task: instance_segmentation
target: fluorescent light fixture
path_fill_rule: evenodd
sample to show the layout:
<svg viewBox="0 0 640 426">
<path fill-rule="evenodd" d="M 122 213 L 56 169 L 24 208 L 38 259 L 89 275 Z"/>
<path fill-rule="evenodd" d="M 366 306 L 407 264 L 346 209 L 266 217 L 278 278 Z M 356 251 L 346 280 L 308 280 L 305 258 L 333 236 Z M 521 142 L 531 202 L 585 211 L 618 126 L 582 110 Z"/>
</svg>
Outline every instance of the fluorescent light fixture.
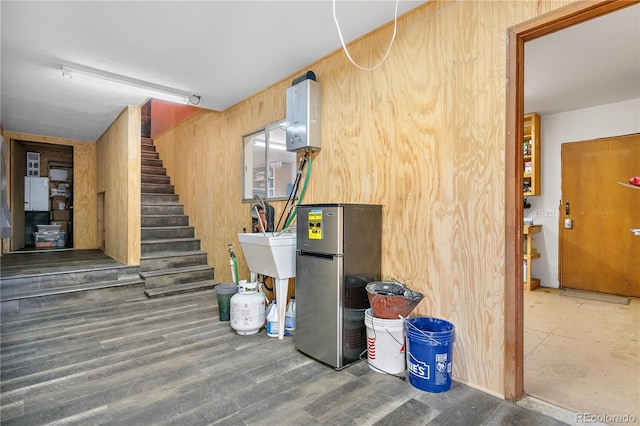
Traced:
<svg viewBox="0 0 640 426">
<path fill-rule="evenodd" d="M 110 82 L 140 89 L 146 93 L 150 97 L 177 103 L 198 105 L 200 101 L 200 96 L 178 90 L 135 79 L 95 69 L 85 67 L 61 65 L 61 69 L 63 77 L 74 79 L 91 81 L 96 82 Z"/>
<path fill-rule="evenodd" d="M 279 144 L 272 142 L 269 145 L 270 149 L 279 150 L 283 151 L 286 150 L 286 145 Z M 261 141 L 254 141 L 254 146 L 263 148 L 266 147 L 266 143 Z"/>
</svg>

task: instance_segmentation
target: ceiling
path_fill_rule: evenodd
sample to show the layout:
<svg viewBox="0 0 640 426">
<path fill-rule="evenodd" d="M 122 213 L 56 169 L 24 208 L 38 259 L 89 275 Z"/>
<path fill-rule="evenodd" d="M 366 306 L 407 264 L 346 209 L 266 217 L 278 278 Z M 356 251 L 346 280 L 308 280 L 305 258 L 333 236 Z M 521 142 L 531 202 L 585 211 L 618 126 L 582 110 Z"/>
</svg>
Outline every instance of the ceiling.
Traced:
<svg viewBox="0 0 640 426">
<path fill-rule="evenodd" d="M 296 73 L 305 71 L 308 65 L 342 47 L 333 17 L 332 1 L 123 1 L 1 1 L 0 6 L 1 30 L 1 124 L 5 130 L 94 142 L 104 132 L 126 105 L 141 105 L 147 95 L 135 94 L 127 89 L 112 88 L 107 91 L 88 84 L 63 78 L 60 68 L 63 64 L 89 67 L 201 95 L 200 107 L 220 111 Z M 546 114 L 640 97 L 640 6 L 631 7 L 526 44 L 525 110 Z M 395 1 L 365 0 L 356 1 L 336 0 L 336 12 L 345 42 L 349 42 L 394 19 Z M 398 17 L 425 2 L 401 0 L 398 5 Z"/>
<path fill-rule="evenodd" d="M 526 43 L 525 48 L 525 112 L 534 112 L 545 115 L 633 99 L 640 98 L 640 3 L 636 5 L 583 23 Z"/>
</svg>

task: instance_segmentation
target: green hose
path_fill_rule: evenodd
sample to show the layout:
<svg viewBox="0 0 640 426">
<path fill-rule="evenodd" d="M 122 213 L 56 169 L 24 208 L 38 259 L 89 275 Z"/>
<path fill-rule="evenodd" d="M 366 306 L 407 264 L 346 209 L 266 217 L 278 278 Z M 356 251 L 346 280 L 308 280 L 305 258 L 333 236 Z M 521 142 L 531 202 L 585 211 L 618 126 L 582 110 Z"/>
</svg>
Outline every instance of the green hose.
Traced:
<svg viewBox="0 0 640 426">
<path fill-rule="evenodd" d="M 306 190 L 311 169 L 312 162 L 312 158 L 310 157 L 306 160 L 308 161 L 307 170 L 305 178 L 299 199 L 297 205 L 299 205 L 302 203 Z M 290 225 L 296 215 L 296 208 L 295 206 L 285 224 L 283 229 L 287 229 Z"/>
<path fill-rule="evenodd" d="M 234 255 L 233 259 L 235 272 L 236 282 L 235 280 L 236 285 L 238 284 L 240 280 L 239 279 L 239 273 L 237 259 L 235 255 Z"/>
<path fill-rule="evenodd" d="M 239 276 L 237 258 L 231 243 L 228 244 L 228 249 L 230 256 L 230 262 L 232 277 L 232 279 L 236 285 L 238 284 L 239 280 Z"/>
</svg>

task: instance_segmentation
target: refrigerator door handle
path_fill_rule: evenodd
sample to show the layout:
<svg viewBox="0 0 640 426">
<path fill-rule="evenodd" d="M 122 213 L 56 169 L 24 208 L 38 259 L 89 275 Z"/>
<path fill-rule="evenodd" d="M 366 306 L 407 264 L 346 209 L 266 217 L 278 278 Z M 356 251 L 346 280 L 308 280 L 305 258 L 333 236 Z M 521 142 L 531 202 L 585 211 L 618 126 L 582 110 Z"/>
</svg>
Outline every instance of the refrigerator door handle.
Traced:
<svg viewBox="0 0 640 426">
<path fill-rule="evenodd" d="M 341 254 L 331 254 L 323 253 L 307 252 L 299 250 L 296 250 L 296 254 L 299 256 L 307 256 L 311 257 L 322 258 L 330 260 L 337 257 L 342 257 L 345 255 Z"/>
</svg>

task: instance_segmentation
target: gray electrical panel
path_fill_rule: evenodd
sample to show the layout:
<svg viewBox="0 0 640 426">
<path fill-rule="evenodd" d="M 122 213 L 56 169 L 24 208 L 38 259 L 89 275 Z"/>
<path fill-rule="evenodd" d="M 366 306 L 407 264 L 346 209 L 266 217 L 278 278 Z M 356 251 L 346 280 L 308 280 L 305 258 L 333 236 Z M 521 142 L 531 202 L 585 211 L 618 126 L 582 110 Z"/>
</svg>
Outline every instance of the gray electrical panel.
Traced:
<svg viewBox="0 0 640 426">
<path fill-rule="evenodd" d="M 321 130 L 320 126 L 321 106 L 321 86 L 316 80 L 307 79 L 298 83 L 287 89 L 286 96 L 286 147 L 287 151 L 297 151 L 303 149 L 319 150 L 321 147 Z"/>
</svg>

